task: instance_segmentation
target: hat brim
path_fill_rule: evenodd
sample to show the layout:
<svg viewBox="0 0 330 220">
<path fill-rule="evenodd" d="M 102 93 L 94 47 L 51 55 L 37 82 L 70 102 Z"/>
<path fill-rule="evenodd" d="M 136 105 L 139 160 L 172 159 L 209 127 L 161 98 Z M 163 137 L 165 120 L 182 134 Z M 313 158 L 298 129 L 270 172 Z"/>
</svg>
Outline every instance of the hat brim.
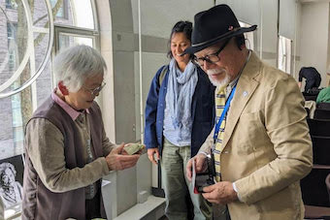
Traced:
<svg viewBox="0 0 330 220">
<path fill-rule="evenodd" d="M 241 27 L 233 31 L 228 32 L 225 34 L 210 40 L 194 45 L 191 46 L 184 51 L 182 55 L 187 54 L 193 54 L 202 50 L 214 44 L 229 38 L 242 34 L 246 32 L 250 32 L 256 30 L 257 26 L 258 25 L 254 25 L 250 27 Z"/>
</svg>

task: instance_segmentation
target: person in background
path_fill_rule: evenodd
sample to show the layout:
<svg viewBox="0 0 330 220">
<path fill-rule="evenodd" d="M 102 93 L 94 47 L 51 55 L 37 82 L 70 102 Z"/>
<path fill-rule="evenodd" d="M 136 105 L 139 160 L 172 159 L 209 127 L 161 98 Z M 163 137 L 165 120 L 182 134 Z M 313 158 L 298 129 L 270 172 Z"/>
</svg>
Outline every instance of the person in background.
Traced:
<svg viewBox="0 0 330 220">
<path fill-rule="evenodd" d="M 191 41 L 192 23 L 187 21 L 179 21 L 173 26 L 170 36 L 170 50 L 168 54 L 171 59 L 169 64 L 160 68 L 157 72 L 152 81 L 146 103 L 145 114 L 145 142 L 149 160 L 155 164 L 160 160 L 161 165 L 162 181 L 164 188 L 166 200 L 166 205 L 165 214 L 170 220 L 175 219 L 188 219 L 188 210 L 186 198 L 190 196 L 193 206 L 194 219 L 210 219 L 211 215 L 210 208 L 206 201 L 199 194 L 194 194 L 192 185 L 186 177 L 185 167 L 189 159 L 195 155 L 211 130 L 214 122 L 214 87 L 200 67 L 191 62 L 192 55 L 182 55 L 183 51 L 191 45 Z"/>
<path fill-rule="evenodd" d="M 195 62 L 199 64 L 216 87 L 216 103 L 217 115 L 216 126 L 200 149 L 197 155 L 190 160 L 187 165 L 187 175 L 191 180 L 192 160 L 198 173 L 202 171 L 204 162 L 208 155 L 213 154 L 216 173 L 216 183 L 203 188 L 203 197 L 213 204 L 214 219 L 224 218 L 233 220 L 252 219 L 304 219 L 304 205 L 302 199 L 299 180 L 308 174 L 312 168 L 312 148 L 304 105 L 304 99 L 294 79 L 289 75 L 261 61 L 254 52 L 246 48 L 243 33 L 256 30 L 256 25 L 246 28 L 240 27 L 238 20 L 229 6 L 222 4 L 196 14 L 191 46 L 184 53 L 195 54 Z"/>
<path fill-rule="evenodd" d="M 316 101 L 317 105 L 319 103 L 330 103 L 330 86 L 327 87 L 322 89 L 319 93 L 317 97 Z"/>
<path fill-rule="evenodd" d="M 312 89 L 315 88 L 317 89 L 320 85 L 321 81 L 321 77 L 318 71 L 313 67 L 302 67 L 299 72 L 299 76 L 298 81 L 299 89 L 300 87 L 301 89 L 303 77 L 304 78 L 306 79 L 305 85 L 304 92 L 308 92 Z"/>
<path fill-rule="evenodd" d="M 16 170 L 14 166 L 10 163 L 5 162 L 5 163 L 0 164 L 0 197 L 3 203 L 5 209 L 18 204 L 21 203 L 22 199 L 22 188 L 21 184 L 17 181 L 15 180 L 16 174 Z"/>
<path fill-rule="evenodd" d="M 54 220 L 72 218 L 79 220 L 97 218 L 106 218 L 101 191 L 101 178 L 106 175 L 112 170 L 120 170 L 132 167 L 137 163 L 140 155 L 128 155 L 123 151 L 124 143 L 119 146 L 110 142 L 105 133 L 101 111 L 98 105 L 94 100 L 99 94 L 105 85 L 104 76 L 106 69 L 106 64 L 99 52 L 89 46 L 79 45 L 67 49 L 58 54 L 53 62 L 56 87 L 48 99 L 38 107 L 27 124 L 25 134 L 25 165 L 23 187 L 23 198 L 22 219 L 41 219 Z"/>
</svg>

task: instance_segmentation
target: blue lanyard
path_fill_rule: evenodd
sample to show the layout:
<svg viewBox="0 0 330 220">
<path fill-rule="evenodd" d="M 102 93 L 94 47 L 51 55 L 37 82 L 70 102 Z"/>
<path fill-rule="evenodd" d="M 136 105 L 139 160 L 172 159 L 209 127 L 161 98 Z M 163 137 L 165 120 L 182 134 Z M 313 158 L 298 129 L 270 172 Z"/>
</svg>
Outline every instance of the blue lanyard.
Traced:
<svg viewBox="0 0 330 220">
<path fill-rule="evenodd" d="M 226 101 L 226 103 L 223 111 L 220 118 L 219 119 L 216 125 L 214 134 L 213 138 L 214 140 L 214 144 L 215 144 L 217 139 L 221 124 L 225 116 L 227 111 L 228 111 L 230 104 L 231 101 L 234 95 L 236 88 L 237 83 L 233 88 L 229 97 Z"/>
</svg>

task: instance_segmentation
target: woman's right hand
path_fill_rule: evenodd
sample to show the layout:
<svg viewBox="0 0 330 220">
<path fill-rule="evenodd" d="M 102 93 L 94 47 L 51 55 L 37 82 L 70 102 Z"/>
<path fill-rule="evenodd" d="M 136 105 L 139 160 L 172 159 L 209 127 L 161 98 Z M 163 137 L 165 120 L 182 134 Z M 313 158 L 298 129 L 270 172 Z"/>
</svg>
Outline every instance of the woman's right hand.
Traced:
<svg viewBox="0 0 330 220">
<path fill-rule="evenodd" d="M 157 165 L 160 158 L 159 156 L 159 152 L 158 148 L 149 148 L 147 152 L 149 160 L 156 165 Z M 154 154 L 156 154 L 156 156 L 157 162 L 155 159 Z"/>
</svg>

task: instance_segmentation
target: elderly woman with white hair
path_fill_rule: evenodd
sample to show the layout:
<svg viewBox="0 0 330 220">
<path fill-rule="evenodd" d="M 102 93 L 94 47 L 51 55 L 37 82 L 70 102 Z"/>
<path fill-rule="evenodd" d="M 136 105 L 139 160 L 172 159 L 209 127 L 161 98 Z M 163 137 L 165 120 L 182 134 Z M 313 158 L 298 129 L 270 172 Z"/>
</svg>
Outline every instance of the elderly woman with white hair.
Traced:
<svg viewBox="0 0 330 220">
<path fill-rule="evenodd" d="M 77 45 L 62 52 L 55 58 L 54 68 L 57 86 L 49 98 L 36 110 L 26 126 L 25 142 L 26 162 L 23 185 L 23 198 L 22 219 L 43 219 L 52 220 L 72 218 L 79 219 L 106 218 L 101 191 L 101 178 L 106 175 L 112 170 L 120 170 L 134 166 L 139 158 L 140 154 L 130 155 L 125 154 L 123 149 L 124 144 L 117 146 L 109 141 L 105 133 L 100 108 L 94 100 L 105 85 L 104 80 L 104 73 L 106 69 L 105 61 L 95 49 L 82 45 Z"/>
</svg>

